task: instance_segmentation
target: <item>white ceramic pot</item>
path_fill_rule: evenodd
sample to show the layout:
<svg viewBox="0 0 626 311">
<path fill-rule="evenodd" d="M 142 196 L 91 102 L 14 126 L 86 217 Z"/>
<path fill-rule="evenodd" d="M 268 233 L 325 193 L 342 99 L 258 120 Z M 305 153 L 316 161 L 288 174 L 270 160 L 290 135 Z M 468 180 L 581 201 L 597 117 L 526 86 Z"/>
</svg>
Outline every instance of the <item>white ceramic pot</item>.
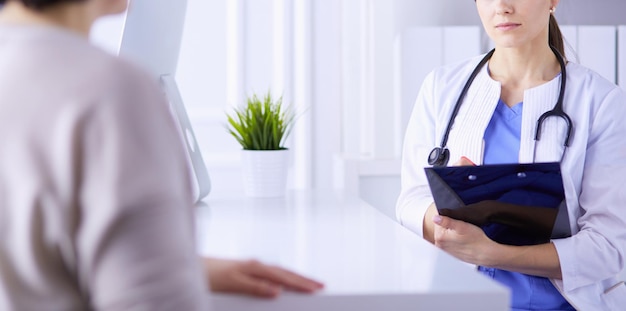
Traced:
<svg viewBox="0 0 626 311">
<path fill-rule="evenodd" d="M 286 186 L 289 154 L 289 150 L 242 150 L 242 170 L 244 185 L 244 190 L 247 196 L 252 197 L 277 197 L 284 196 L 286 192 Z"/>
</svg>

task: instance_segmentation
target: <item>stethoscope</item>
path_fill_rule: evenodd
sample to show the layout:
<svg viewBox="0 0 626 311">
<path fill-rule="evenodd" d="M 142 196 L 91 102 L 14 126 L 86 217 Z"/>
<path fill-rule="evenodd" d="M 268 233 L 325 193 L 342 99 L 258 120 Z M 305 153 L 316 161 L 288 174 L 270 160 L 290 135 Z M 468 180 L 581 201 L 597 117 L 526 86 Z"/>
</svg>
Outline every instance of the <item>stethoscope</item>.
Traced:
<svg viewBox="0 0 626 311">
<path fill-rule="evenodd" d="M 476 67 L 470 76 L 463 89 L 455 105 L 451 115 L 445 132 L 439 147 L 435 147 L 430 153 L 428 157 L 428 161 L 429 165 L 440 167 L 446 166 L 449 160 L 450 154 L 447 144 L 448 138 L 455 119 L 458 113 L 464 99 L 472 83 L 482 68 L 490 59 L 494 53 L 495 49 L 486 54 L 486 55 Z M 538 140 L 540 140 L 542 126 L 545 120 L 550 117 L 558 117 L 564 120 L 567 126 L 567 130 L 564 144 L 565 148 L 569 147 L 571 135 L 573 128 L 572 122 L 569 116 L 563 111 L 563 102 L 566 85 L 566 65 L 563 56 L 554 47 L 550 46 L 556 57 L 561 67 L 560 90 L 559 96 L 557 102 L 552 110 L 547 111 L 540 116 L 537 121 L 537 126 L 535 134 L 535 147 Z M 565 151 L 563 151 L 562 159 L 564 155 Z"/>
</svg>

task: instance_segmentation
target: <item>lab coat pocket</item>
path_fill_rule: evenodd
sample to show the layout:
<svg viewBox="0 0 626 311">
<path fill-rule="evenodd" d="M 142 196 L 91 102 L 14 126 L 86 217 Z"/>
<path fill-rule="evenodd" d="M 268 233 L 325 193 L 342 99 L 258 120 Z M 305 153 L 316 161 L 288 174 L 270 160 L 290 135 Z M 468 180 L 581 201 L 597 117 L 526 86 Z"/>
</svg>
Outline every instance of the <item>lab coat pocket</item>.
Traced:
<svg viewBox="0 0 626 311">
<path fill-rule="evenodd" d="M 605 303 L 609 310 L 615 311 L 624 310 L 624 306 L 626 306 L 626 285 L 623 281 L 614 285 L 605 291 L 603 295 L 603 299 Z"/>
</svg>

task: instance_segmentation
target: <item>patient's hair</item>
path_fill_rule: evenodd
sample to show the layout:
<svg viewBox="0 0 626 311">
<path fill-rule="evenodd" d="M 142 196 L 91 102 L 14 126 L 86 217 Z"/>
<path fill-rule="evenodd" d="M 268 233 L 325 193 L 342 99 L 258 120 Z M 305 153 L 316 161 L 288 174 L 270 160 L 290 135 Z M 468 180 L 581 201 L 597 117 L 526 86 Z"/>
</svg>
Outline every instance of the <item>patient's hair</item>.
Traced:
<svg viewBox="0 0 626 311">
<path fill-rule="evenodd" d="M 82 2 L 87 0 L 0 0 L 0 5 L 3 5 L 8 2 L 20 2 L 27 7 L 28 7 L 35 10 L 42 10 L 51 6 L 53 6 L 61 3 L 74 2 Z"/>
</svg>

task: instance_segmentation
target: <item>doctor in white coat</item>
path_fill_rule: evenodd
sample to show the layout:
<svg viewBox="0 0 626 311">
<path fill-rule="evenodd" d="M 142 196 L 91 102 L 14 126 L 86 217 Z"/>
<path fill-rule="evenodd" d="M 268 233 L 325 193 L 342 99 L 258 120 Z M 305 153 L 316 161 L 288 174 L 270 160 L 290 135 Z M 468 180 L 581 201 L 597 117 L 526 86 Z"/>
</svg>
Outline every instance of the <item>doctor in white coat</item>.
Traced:
<svg viewBox="0 0 626 311">
<path fill-rule="evenodd" d="M 617 276 L 626 264 L 626 106 L 625 92 L 593 71 L 571 62 L 560 65 L 564 52 L 561 34 L 553 14 L 560 0 L 476 0 L 476 6 L 486 32 L 496 44 L 495 51 L 482 67 L 478 65 L 482 57 L 436 69 L 427 76 L 418 95 L 405 137 L 402 165 L 402 189 L 396 205 L 397 217 L 403 225 L 459 259 L 478 266 L 479 271 L 509 287 L 512 292 L 511 309 L 516 310 L 624 310 L 626 306 L 626 285 Z M 450 121 L 454 122 L 446 145 L 451 163 L 455 165 L 547 162 L 560 161 L 570 220 L 572 236 L 533 246 L 514 246 L 499 244 L 489 239 L 480 228 L 468 223 L 438 215 L 424 172 L 433 148 L 439 147 Z M 564 78 L 566 83 L 563 95 L 563 109 L 572 121 L 572 132 L 568 147 L 564 146 L 568 128 L 565 118 L 550 117 L 541 125 L 541 140 L 534 141 L 539 116 L 555 108 Z M 462 89 L 477 66 L 477 74 L 462 101 L 455 118 L 451 115 Z"/>
</svg>

